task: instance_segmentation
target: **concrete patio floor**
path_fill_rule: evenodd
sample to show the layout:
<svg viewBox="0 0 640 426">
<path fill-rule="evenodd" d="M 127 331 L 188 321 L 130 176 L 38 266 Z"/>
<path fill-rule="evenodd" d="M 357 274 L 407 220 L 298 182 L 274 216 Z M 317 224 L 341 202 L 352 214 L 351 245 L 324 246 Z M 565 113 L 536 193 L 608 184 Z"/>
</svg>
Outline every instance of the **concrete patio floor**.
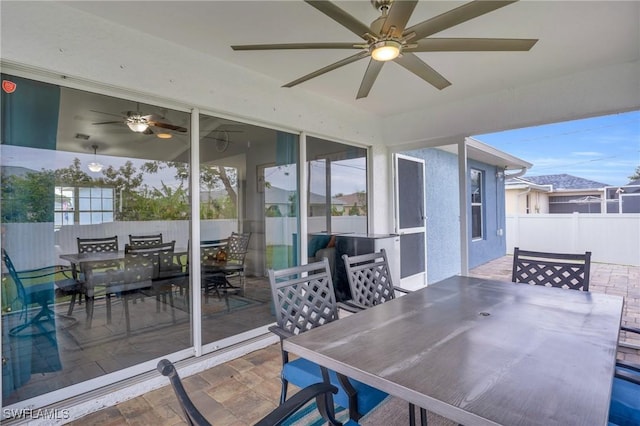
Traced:
<svg viewBox="0 0 640 426">
<path fill-rule="evenodd" d="M 280 391 L 280 381 L 279 376 L 281 364 L 279 345 L 272 345 L 265 348 L 183 379 L 186 390 L 205 416 L 215 425 L 236 426 L 250 425 L 277 407 Z M 167 386 L 84 417 L 70 424 L 74 425 L 181 425 L 186 424 L 172 390 Z M 640 328 L 640 267 L 593 263 L 591 269 L 590 291 L 624 296 L 625 300 L 623 323 Z M 511 281 L 512 256 L 506 256 L 471 270 L 470 275 Z M 618 358 L 631 362 L 640 363 L 640 350 L 621 348 L 618 353 Z M 640 344 L 640 339 L 633 340 L 623 335 L 621 339 Z"/>
</svg>

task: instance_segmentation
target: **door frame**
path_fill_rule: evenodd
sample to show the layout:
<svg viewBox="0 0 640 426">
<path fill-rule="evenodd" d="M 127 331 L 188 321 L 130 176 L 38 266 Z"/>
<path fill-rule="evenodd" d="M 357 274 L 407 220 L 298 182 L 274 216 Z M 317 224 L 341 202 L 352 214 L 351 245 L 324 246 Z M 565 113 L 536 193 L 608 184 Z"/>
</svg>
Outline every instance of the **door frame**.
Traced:
<svg viewBox="0 0 640 426">
<path fill-rule="evenodd" d="M 401 240 L 403 235 L 417 234 L 422 233 L 423 237 L 423 245 L 425 257 L 424 262 L 424 270 L 414 274 L 401 278 L 399 286 L 412 290 L 421 288 L 427 285 L 427 228 L 426 201 L 425 160 L 418 158 L 397 153 L 393 153 L 394 199 L 394 229 L 396 234 L 400 235 Z M 422 218 L 422 225 L 404 228 L 400 227 L 400 194 L 401 196 L 399 177 L 398 173 L 399 169 L 398 164 L 399 160 L 411 161 L 420 164 L 420 168 L 422 176 L 421 188 L 422 190 L 422 200 L 421 204 Z M 401 277 L 404 275 L 401 270 Z M 401 250 L 399 255 L 402 256 Z"/>
</svg>

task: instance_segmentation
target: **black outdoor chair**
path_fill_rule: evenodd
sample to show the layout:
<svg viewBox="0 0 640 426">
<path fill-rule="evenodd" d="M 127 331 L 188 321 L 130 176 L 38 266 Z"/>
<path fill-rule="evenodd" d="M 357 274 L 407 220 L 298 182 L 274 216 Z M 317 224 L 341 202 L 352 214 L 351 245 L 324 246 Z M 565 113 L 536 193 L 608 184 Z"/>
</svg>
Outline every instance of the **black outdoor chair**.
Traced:
<svg viewBox="0 0 640 426">
<path fill-rule="evenodd" d="M 164 243 L 163 242 L 162 232 L 158 234 L 148 235 L 133 235 L 129 234 L 129 245 L 132 247 L 140 247 L 151 246 Z"/>
<path fill-rule="evenodd" d="M 589 290 L 591 252 L 587 251 L 583 254 L 550 253 L 531 251 L 524 251 L 515 246 L 513 258 L 512 281 L 518 283 L 524 283 L 584 291 Z"/>
<path fill-rule="evenodd" d="M 15 292 L 13 300 L 7 298 L 4 302 L 9 308 L 16 302 L 20 302 L 22 323 L 8 330 L 10 335 L 24 337 L 51 333 L 55 331 L 55 319 L 56 315 L 49 305 L 55 302 L 55 288 L 59 289 L 65 292 L 73 292 L 73 302 L 77 293 L 78 282 L 72 277 L 72 272 L 70 268 L 64 266 L 56 265 L 36 269 L 17 271 L 6 250 L 2 248 L 2 257 L 9 275 L 15 286 Z M 38 304 L 40 308 L 37 314 L 29 318 L 28 313 L 29 305 Z M 69 316 L 57 315 L 65 319 L 66 323 L 65 327 L 69 327 L 78 321 L 74 318 Z"/>
<path fill-rule="evenodd" d="M 220 299 L 224 296 L 227 301 L 228 293 L 240 293 L 244 296 L 246 288 L 245 267 L 245 259 L 248 252 L 248 247 L 251 233 L 240 233 L 232 232 L 229 238 L 220 240 L 204 241 L 201 242 L 201 255 L 203 260 L 202 277 L 203 285 L 205 293 L 205 302 L 207 301 L 210 294 L 215 293 Z M 241 281 L 239 286 L 232 285 L 229 279 L 237 275 Z M 216 259 L 220 262 L 210 263 L 211 259 Z"/>
<path fill-rule="evenodd" d="M 338 387 L 338 392 L 334 399 L 338 405 L 349 409 L 349 418 L 356 423 L 365 414 L 372 410 L 387 397 L 386 393 L 365 384 L 328 370 L 304 358 L 289 360 L 288 352 L 284 350 L 282 343 L 284 339 L 326 324 L 338 320 L 338 305 L 336 300 L 328 262 L 326 258 L 322 261 L 276 271 L 269 269 L 269 276 L 276 316 L 277 325 L 270 327 L 271 331 L 281 338 L 282 367 L 281 378 L 282 382 L 280 404 L 285 404 L 289 382 L 301 388 L 303 388 L 317 382 L 328 381 Z"/>
<path fill-rule="evenodd" d="M 118 260 L 106 260 L 100 261 L 81 262 L 74 271 L 74 277 L 79 281 L 81 291 L 85 294 L 86 305 L 87 321 L 86 326 L 91 327 L 93 315 L 96 287 L 107 287 L 109 278 L 107 272 L 112 271 L 119 268 L 120 264 Z M 96 253 L 117 252 L 119 248 L 117 235 L 112 237 L 98 238 L 77 238 L 77 245 L 78 253 Z M 107 322 L 111 323 L 111 293 L 106 289 L 105 294 L 107 314 Z"/>
<path fill-rule="evenodd" d="M 347 277 L 349 283 L 352 299 L 345 302 L 359 308 L 368 308 L 395 298 L 397 292 L 408 293 L 408 290 L 395 286 L 393 282 L 385 249 L 379 252 L 353 256 L 349 256 L 345 254 L 342 257 L 346 269 Z"/>
<path fill-rule="evenodd" d="M 338 390 L 335 386 L 325 383 L 315 383 L 301 390 L 297 393 L 284 404 L 278 407 L 255 424 L 255 426 L 276 426 L 281 424 L 309 402 L 315 398 L 317 407 L 322 417 L 332 425 L 340 425 L 333 416 L 330 409 L 332 402 L 332 394 L 335 394 Z M 158 371 L 164 376 L 168 377 L 180 405 L 183 411 L 187 424 L 198 426 L 210 426 L 211 424 L 202 414 L 197 408 L 188 395 L 176 370 L 174 365 L 167 359 L 163 359 L 158 362 L 157 367 Z"/>
<path fill-rule="evenodd" d="M 156 311 L 160 313 L 160 306 L 163 305 L 166 312 L 167 306 L 171 307 L 172 318 L 175 323 L 175 316 L 173 294 L 173 285 L 181 288 L 187 285 L 188 275 L 183 271 L 183 267 L 178 256 L 175 253 L 175 241 L 152 245 L 132 247 L 127 244 L 125 247 L 125 271 L 133 267 L 137 267 L 146 266 L 151 267 L 152 272 L 151 279 L 151 285 L 156 298 Z M 137 291 L 145 289 L 143 287 L 138 289 L 131 289 L 128 291 Z"/>
</svg>

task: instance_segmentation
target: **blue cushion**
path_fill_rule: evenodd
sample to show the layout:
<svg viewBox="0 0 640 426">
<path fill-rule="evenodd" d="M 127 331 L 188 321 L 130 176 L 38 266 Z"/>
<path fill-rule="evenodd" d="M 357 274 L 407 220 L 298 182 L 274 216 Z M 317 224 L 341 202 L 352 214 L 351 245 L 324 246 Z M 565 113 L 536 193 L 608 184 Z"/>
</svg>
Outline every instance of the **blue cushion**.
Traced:
<svg viewBox="0 0 640 426">
<path fill-rule="evenodd" d="M 620 426 L 636 425 L 640 425 L 640 386 L 625 380 L 618 378 L 614 378 L 609 415 L 609 424 Z M 629 372 L 634 371 L 620 368 Z"/>
<path fill-rule="evenodd" d="M 298 387 L 302 388 L 323 381 L 320 367 L 316 364 L 303 358 L 299 358 L 286 364 L 282 371 L 282 377 Z M 355 380 L 349 379 L 352 385 L 357 391 L 358 412 L 363 415 L 370 411 L 386 398 L 387 394 L 377 389 Z M 334 371 L 329 370 L 330 382 L 340 389 L 337 394 L 333 396 L 335 404 L 345 408 L 349 408 L 348 396 L 340 384 L 336 374 Z"/>
<path fill-rule="evenodd" d="M 328 235 L 314 235 L 309 239 L 308 244 L 308 257 L 315 257 L 315 253 L 322 248 L 326 248 L 332 236 Z"/>
</svg>

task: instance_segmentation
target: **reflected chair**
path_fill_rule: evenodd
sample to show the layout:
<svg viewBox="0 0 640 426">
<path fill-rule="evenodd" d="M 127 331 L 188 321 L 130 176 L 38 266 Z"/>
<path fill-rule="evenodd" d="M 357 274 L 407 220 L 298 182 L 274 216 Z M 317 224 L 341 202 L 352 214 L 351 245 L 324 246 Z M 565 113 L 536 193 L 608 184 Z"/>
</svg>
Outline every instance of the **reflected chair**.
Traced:
<svg viewBox="0 0 640 426">
<path fill-rule="evenodd" d="M 107 286 L 108 282 L 107 272 L 118 269 L 120 266 L 119 260 L 108 259 L 100 260 L 81 262 L 80 265 L 74 266 L 74 275 L 79 282 L 81 290 L 85 294 L 87 319 L 87 327 L 90 327 L 92 322 L 96 287 Z M 77 238 L 77 248 L 79 254 L 94 254 L 118 252 L 119 247 L 117 235 L 112 237 L 98 238 Z M 111 323 L 111 295 L 108 291 L 105 293 L 107 313 L 107 322 Z"/>
<path fill-rule="evenodd" d="M 284 350 L 282 342 L 285 339 L 331 322 L 338 320 L 338 305 L 336 300 L 328 262 L 326 258 L 322 261 L 295 267 L 278 270 L 269 269 L 269 277 L 276 314 L 277 325 L 270 327 L 270 331 L 279 336 L 281 341 L 282 366 L 281 377 L 282 382 L 280 403 L 285 404 L 289 382 L 301 388 L 303 388 L 317 382 L 329 381 L 339 389 L 334 399 L 338 405 L 349 409 L 350 420 L 356 423 L 365 414 L 373 409 L 387 397 L 386 393 L 362 383 L 321 367 L 317 364 L 300 357 L 290 361 L 288 352 Z"/>
<path fill-rule="evenodd" d="M 157 234 L 149 235 L 133 235 L 129 234 L 129 245 L 132 247 L 140 247 L 151 246 L 163 243 L 162 233 Z"/>
<path fill-rule="evenodd" d="M 332 395 L 338 391 L 336 387 L 326 383 L 315 383 L 301 390 L 285 403 L 277 408 L 257 422 L 254 426 L 276 426 L 281 424 L 309 402 L 315 398 L 316 405 L 322 417 L 332 425 L 341 425 L 335 419 L 330 411 L 330 407 L 332 403 Z M 188 395 L 176 370 L 174 365 L 167 359 L 161 359 L 157 365 L 157 370 L 164 376 L 168 377 L 175 394 L 185 417 L 187 424 L 199 426 L 210 426 L 211 424 L 202 414 L 197 408 Z"/>
<path fill-rule="evenodd" d="M 20 302 L 22 323 L 10 329 L 9 334 L 13 336 L 27 337 L 55 332 L 55 312 L 48 306 L 55 302 L 55 288 L 59 289 L 65 292 L 73 292 L 72 304 L 75 300 L 78 286 L 77 281 L 73 278 L 71 269 L 65 266 L 55 265 L 36 269 L 17 271 L 6 250 L 2 248 L 2 258 L 9 275 L 15 286 L 15 296 L 13 300 L 5 299 L 4 304 L 10 308 L 15 302 Z M 40 306 L 38 313 L 29 319 L 28 314 L 28 309 L 31 304 L 36 304 Z M 69 316 L 58 315 L 68 322 L 67 327 L 75 324 L 77 320 Z M 37 328 L 36 332 L 28 332 L 29 328 Z M 49 329 L 44 325 L 50 323 Z"/>
<path fill-rule="evenodd" d="M 245 274 L 245 260 L 248 250 L 248 246 L 251 233 L 239 233 L 233 232 L 228 239 L 205 241 L 201 241 L 202 270 L 203 286 L 205 290 L 205 300 L 207 300 L 210 293 L 214 292 L 219 298 L 225 297 L 226 300 L 228 293 L 238 293 L 245 294 L 246 285 Z M 232 285 L 228 279 L 237 275 L 240 279 L 240 287 Z"/>
<path fill-rule="evenodd" d="M 396 292 L 406 294 L 410 291 L 394 285 L 385 248 L 380 251 L 367 254 L 353 256 L 341 255 L 344 263 L 352 299 L 340 302 L 341 306 L 348 311 L 352 308 L 359 310 L 367 309 L 396 298 Z M 409 403 L 409 419 L 410 425 L 415 425 L 415 408 L 414 404 Z M 421 423 L 426 424 L 426 412 L 425 408 L 420 408 Z"/>
<path fill-rule="evenodd" d="M 173 286 L 174 284 L 181 288 L 185 284 L 184 282 L 187 277 L 179 258 L 175 253 L 175 241 L 147 246 L 132 247 L 125 244 L 125 269 L 128 264 L 140 263 L 148 265 L 152 268 L 152 285 L 156 298 L 156 311 L 159 313 L 161 302 L 164 306 L 165 311 L 168 305 L 171 307 L 173 320 L 175 321 L 173 294 Z"/>
<path fill-rule="evenodd" d="M 513 258 L 512 278 L 513 282 L 585 291 L 589 291 L 590 266 L 591 252 L 587 251 L 583 254 L 551 253 L 521 250 L 515 246 Z"/>
</svg>

